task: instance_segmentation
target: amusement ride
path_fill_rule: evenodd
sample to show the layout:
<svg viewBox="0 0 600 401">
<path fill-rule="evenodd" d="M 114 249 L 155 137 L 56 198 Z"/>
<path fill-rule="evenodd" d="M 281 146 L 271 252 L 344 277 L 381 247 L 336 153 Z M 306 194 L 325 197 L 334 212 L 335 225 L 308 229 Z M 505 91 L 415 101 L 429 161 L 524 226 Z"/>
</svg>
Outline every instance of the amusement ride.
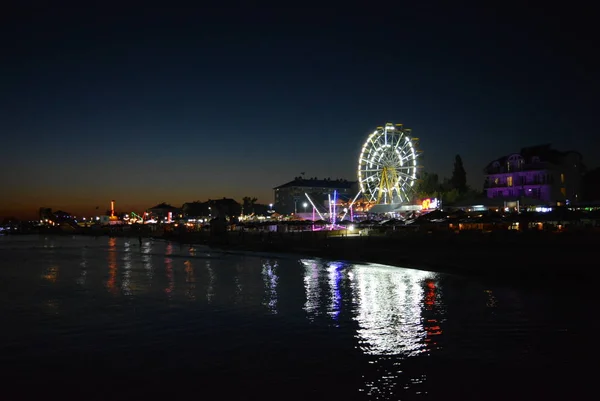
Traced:
<svg viewBox="0 0 600 401">
<path fill-rule="evenodd" d="M 360 191 L 367 202 L 375 204 L 390 204 L 410 202 L 417 176 L 418 165 L 417 158 L 419 151 L 417 150 L 418 138 L 411 137 L 411 130 L 399 124 L 388 123 L 383 127 L 378 127 L 367 139 L 363 145 L 358 164 L 358 179 L 360 187 Z"/>
<path fill-rule="evenodd" d="M 343 221 L 348 213 L 352 216 L 353 206 L 361 196 L 362 203 L 367 205 L 367 209 L 377 205 L 391 205 L 410 204 L 415 190 L 414 186 L 418 178 L 417 173 L 421 167 L 418 161 L 421 152 L 418 148 L 419 139 L 412 136 L 411 129 L 405 127 L 401 124 L 388 123 L 383 126 L 377 127 L 367 138 L 362 147 L 359 158 L 357 175 L 359 186 L 359 191 L 346 208 L 343 209 L 344 213 L 337 221 Z M 336 192 L 333 196 L 333 205 L 328 212 L 329 220 L 332 225 L 336 224 Z M 315 211 L 315 205 L 309 196 L 305 194 Z M 318 216 L 324 219 L 323 215 L 317 210 Z"/>
</svg>

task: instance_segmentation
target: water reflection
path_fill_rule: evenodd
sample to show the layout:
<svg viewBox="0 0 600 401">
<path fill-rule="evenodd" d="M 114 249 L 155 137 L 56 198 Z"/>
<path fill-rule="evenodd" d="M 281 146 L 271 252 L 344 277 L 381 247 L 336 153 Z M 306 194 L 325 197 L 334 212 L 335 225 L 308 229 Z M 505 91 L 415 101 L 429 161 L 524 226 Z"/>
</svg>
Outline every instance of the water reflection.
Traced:
<svg viewBox="0 0 600 401">
<path fill-rule="evenodd" d="M 107 254 L 108 262 L 108 279 L 106 285 L 107 289 L 112 293 L 116 293 L 116 287 L 117 265 L 117 259 L 116 238 L 110 236 L 108 243 L 108 256 Z"/>
<path fill-rule="evenodd" d="M 566 297 L 556 299 L 513 289 L 487 287 L 473 280 L 378 265 L 354 264 L 305 259 L 299 267 L 297 258 L 220 255 L 198 246 L 195 251 L 158 241 L 145 241 L 139 248 L 137 240 L 104 237 L 97 239 L 57 239 L 55 250 L 42 249 L 42 240 L 33 243 L 38 254 L 25 257 L 22 250 L 3 249 L 1 286 L 4 302 L 0 302 L 4 341 L 0 352 L 21 363 L 25 372 L 42 360 L 26 356 L 47 349 L 63 356 L 67 374 L 76 376 L 81 366 L 67 356 L 94 352 L 101 370 L 110 362 L 112 376 L 121 375 L 134 365 L 133 374 L 160 381 L 157 365 L 173 371 L 172 377 L 184 375 L 189 367 L 204 365 L 209 377 L 219 365 L 219 373 L 231 377 L 255 372 L 266 380 L 285 380 L 297 372 L 298 382 L 308 383 L 316 377 L 354 393 L 358 387 L 371 399 L 415 399 L 414 395 L 453 385 L 445 376 L 448 369 L 454 370 L 472 385 L 492 388 L 499 372 L 543 371 L 544 366 L 570 366 L 546 363 L 557 357 L 547 351 L 573 344 L 586 333 L 572 334 L 592 313 Z M 503 368 L 490 373 L 482 371 L 495 364 Z M 45 374 L 45 370 L 37 369 L 31 380 Z M 156 365 L 135 362 L 155 358 Z"/>
<path fill-rule="evenodd" d="M 164 289 L 169 299 L 172 297 L 175 286 L 174 280 L 173 265 L 173 260 L 170 256 L 173 252 L 173 247 L 171 242 L 169 242 L 166 247 L 165 254 L 165 260 L 164 258 L 165 265 L 167 282 L 168 282 L 167 288 Z"/>
<path fill-rule="evenodd" d="M 435 273 L 376 265 L 355 266 L 353 280 L 353 297 L 357 307 L 356 321 L 360 324 L 356 334 L 362 351 L 373 358 L 371 362 L 374 366 L 374 374 L 365 377 L 364 390 L 368 396 L 377 399 L 393 399 L 400 392 L 411 392 L 418 395 L 422 393 L 427 376 L 421 375 L 410 377 L 403 373 L 402 359 L 419 355 L 427 350 L 430 342 L 429 337 L 442 334 L 435 313 L 437 299 Z M 432 315 L 430 319 L 424 319 L 423 313 Z"/>
<path fill-rule="evenodd" d="M 441 330 L 434 315 L 438 313 L 436 306 L 440 295 L 435 273 L 372 264 L 343 266 L 340 262 L 325 263 L 309 259 L 303 259 L 306 300 L 304 308 L 310 320 L 322 313 L 324 300 L 327 299 L 327 314 L 334 320 L 338 319 L 342 308 L 343 293 L 348 289 L 352 300 L 354 319 L 358 324 L 357 338 L 364 353 L 370 355 L 401 355 L 407 357 L 414 356 L 426 350 L 426 337 L 441 334 Z M 423 319 L 423 309 L 430 312 L 431 318 Z M 326 282 L 321 276 L 321 272 L 327 274 Z"/>
<path fill-rule="evenodd" d="M 206 268 L 209 276 L 208 281 L 206 296 L 207 302 L 210 303 L 213 301 L 215 294 L 214 286 L 216 277 L 215 278 L 215 274 L 211 265 L 211 261 L 207 259 L 206 264 Z"/>
<path fill-rule="evenodd" d="M 331 301 L 328 309 L 330 315 L 334 320 L 338 320 L 341 308 L 341 301 L 342 297 L 341 295 L 340 284 L 342 276 L 341 270 L 343 266 L 339 263 L 335 262 L 330 262 L 327 268 L 329 281 L 330 291 L 330 299 Z"/>
<path fill-rule="evenodd" d="M 263 264 L 262 273 L 265 289 L 264 299 L 263 304 L 272 313 L 277 314 L 277 293 L 278 277 L 276 273 L 278 265 L 277 261 L 264 260 Z"/>
<path fill-rule="evenodd" d="M 424 313 L 427 315 L 424 320 L 424 328 L 426 332 L 426 336 L 425 341 L 427 345 L 427 349 L 430 351 L 440 348 L 436 340 L 437 336 L 442 335 L 441 322 L 441 318 L 437 316 L 438 315 L 442 305 L 440 298 L 441 298 L 441 290 L 435 280 L 429 279 L 425 279 L 425 296 L 424 303 L 425 309 Z"/>
<path fill-rule="evenodd" d="M 81 270 L 80 272 L 80 276 L 76 279 L 76 283 L 81 286 L 85 286 L 86 281 L 87 273 L 88 262 L 86 252 L 87 254 L 87 247 L 83 247 L 82 252 L 80 266 Z"/>
<path fill-rule="evenodd" d="M 356 323 L 355 336 L 359 349 L 369 357 L 372 368 L 369 375 L 365 375 L 362 389 L 369 397 L 383 399 L 394 398 L 399 392 L 409 389 L 415 394 L 419 394 L 424 386 L 426 375 L 410 377 L 403 373 L 402 360 L 438 348 L 436 338 L 443 333 L 440 326 L 441 294 L 436 273 L 371 264 L 360 264 L 346 265 L 336 262 L 322 262 L 310 259 L 303 259 L 306 300 L 304 308 L 310 321 L 322 314 L 325 306 L 329 317 L 333 322 L 338 321 L 342 312 Z M 343 310 L 344 306 L 350 309 L 349 314 Z"/>
<path fill-rule="evenodd" d="M 492 291 L 493 290 L 485 290 L 486 295 L 487 293 L 486 307 L 491 308 L 495 308 L 497 305 L 497 300 Z"/>
<path fill-rule="evenodd" d="M 151 281 L 154 275 L 154 271 L 152 263 L 152 257 L 150 253 L 151 247 L 151 242 L 147 240 L 142 243 L 140 250 L 142 254 L 141 258 L 143 267 L 149 280 Z"/>
<path fill-rule="evenodd" d="M 427 278 L 431 278 L 434 273 L 376 265 L 354 266 L 353 297 L 358 307 L 356 319 L 359 323 L 358 336 L 364 352 L 368 354 L 381 355 L 395 355 L 414 356 L 423 351 L 426 332 L 423 326 L 421 308 L 424 295 L 424 291 L 420 283 Z"/>
<path fill-rule="evenodd" d="M 130 251 L 131 245 L 130 241 L 126 240 L 123 247 L 124 252 L 123 257 L 123 270 L 121 282 L 121 290 L 124 295 L 129 296 L 133 295 L 132 290 L 132 281 L 131 277 L 132 273 L 132 255 Z"/>
<path fill-rule="evenodd" d="M 186 297 L 191 300 L 195 300 L 195 282 L 194 269 L 192 264 L 190 260 L 186 260 L 184 263 L 185 268 L 184 269 L 186 276 L 185 280 L 187 285 L 186 292 Z"/>
<path fill-rule="evenodd" d="M 55 284 L 58 278 L 59 267 L 55 265 L 54 265 L 47 268 L 42 276 L 43 278 L 51 283 Z"/>
<path fill-rule="evenodd" d="M 307 313 L 309 319 L 312 320 L 314 316 L 318 315 L 321 311 L 320 302 L 321 295 L 319 289 L 319 265 L 317 260 L 301 260 L 301 262 L 305 267 L 304 278 L 304 282 L 306 297 L 306 301 L 304 307 L 304 309 Z"/>
</svg>

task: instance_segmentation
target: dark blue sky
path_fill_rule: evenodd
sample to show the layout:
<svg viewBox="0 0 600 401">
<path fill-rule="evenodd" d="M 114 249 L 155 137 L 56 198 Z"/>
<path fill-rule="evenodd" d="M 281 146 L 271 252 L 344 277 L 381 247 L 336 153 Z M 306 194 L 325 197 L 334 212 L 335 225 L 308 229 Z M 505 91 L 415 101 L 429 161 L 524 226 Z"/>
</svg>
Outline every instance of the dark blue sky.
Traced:
<svg viewBox="0 0 600 401">
<path fill-rule="evenodd" d="M 272 188 L 305 171 L 307 176 L 355 179 L 358 153 L 369 132 L 386 122 L 403 123 L 420 139 L 425 169 L 449 177 L 455 153 L 463 156 L 470 186 L 481 188 L 483 167 L 492 159 L 530 145 L 552 142 L 556 148 L 581 150 L 588 165 L 596 167 L 600 147 L 592 117 L 597 104 L 598 83 L 590 11 L 557 9 L 459 9 L 430 5 L 424 8 L 264 9 L 111 9 L 14 11 L 1 17 L 2 55 L 0 82 L 0 124 L 4 165 L 0 177 L 4 195 L 0 201 L 0 215 L 46 206 L 81 212 L 116 199 L 121 208 L 143 209 L 163 200 L 177 205 L 190 200 L 251 195 L 268 204 L 272 198 Z"/>
</svg>

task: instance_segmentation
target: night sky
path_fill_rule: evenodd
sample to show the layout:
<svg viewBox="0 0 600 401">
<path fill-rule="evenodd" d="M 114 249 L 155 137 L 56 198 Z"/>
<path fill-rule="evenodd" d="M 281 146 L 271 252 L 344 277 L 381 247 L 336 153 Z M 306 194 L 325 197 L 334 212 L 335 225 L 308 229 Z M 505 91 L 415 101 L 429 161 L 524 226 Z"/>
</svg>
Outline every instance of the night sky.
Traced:
<svg viewBox="0 0 600 401">
<path fill-rule="evenodd" d="M 463 156 L 470 186 L 482 188 L 484 166 L 495 158 L 532 144 L 551 143 L 560 150 L 579 149 L 587 165 L 596 168 L 600 146 L 591 108 L 598 109 L 598 71 L 591 10 L 541 9 L 468 9 L 432 6 L 417 8 L 256 9 L 102 9 L 72 10 L 44 7 L 26 10 L 6 9 L 0 17 L 2 60 L 0 64 L 0 122 L 2 165 L 0 172 L 0 215 L 34 216 L 41 205 L 77 213 L 107 209 L 111 199 L 116 199 L 118 211 L 140 211 L 164 201 L 178 206 L 187 201 L 254 195 L 263 203 L 272 202 L 272 188 L 299 175 L 355 179 L 358 154 L 367 135 L 385 122 L 402 123 L 420 138 L 425 170 L 449 177 L 455 154 Z"/>
</svg>

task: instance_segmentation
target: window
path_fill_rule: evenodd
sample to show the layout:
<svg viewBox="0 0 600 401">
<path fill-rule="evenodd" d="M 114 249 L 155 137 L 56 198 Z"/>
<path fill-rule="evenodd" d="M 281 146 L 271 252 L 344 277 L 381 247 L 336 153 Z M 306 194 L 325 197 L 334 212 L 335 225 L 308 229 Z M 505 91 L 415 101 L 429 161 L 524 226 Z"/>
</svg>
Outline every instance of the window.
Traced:
<svg viewBox="0 0 600 401">
<path fill-rule="evenodd" d="M 565 177 L 564 173 L 562 173 L 560 174 L 561 184 L 564 184 L 565 182 Z"/>
<path fill-rule="evenodd" d="M 560 190 L 563 196 L 566 197 L 566 188 L 562 187 Z"/>
<path fill-rule="evenodd" d="M 508 176 L 507 179 L 507 186 L 512 187 L 513 185 L 513 178 L 512 176 Z"/>
<path fill-rule="evenodd" d="M 495 183 L 493 184 L 498 184 L 499 182 L 499 178 L 495 178 L 493 182 Z"/>
</svg>

